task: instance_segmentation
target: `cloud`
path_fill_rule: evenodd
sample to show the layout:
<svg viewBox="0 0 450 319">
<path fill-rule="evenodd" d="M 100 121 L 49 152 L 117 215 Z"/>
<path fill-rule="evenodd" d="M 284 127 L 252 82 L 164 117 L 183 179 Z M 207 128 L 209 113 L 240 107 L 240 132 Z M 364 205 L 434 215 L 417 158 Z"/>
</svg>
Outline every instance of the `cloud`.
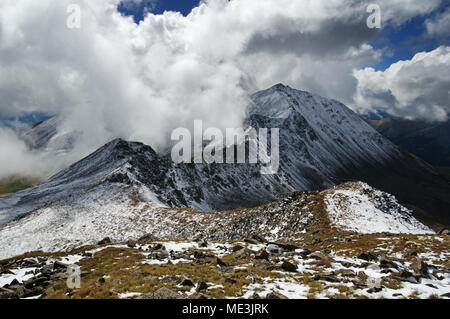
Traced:
<svg viewBox="0 0 450 319">
<path fill-rule="evenodd" d="M 437 15 L 432 19 L 427 19 L 425 23 L 427 33 L 429 36 L 438 37 L 450 37 L 450 7 L 443 12 Z"/>
<path fill-rule="evenodd" d="M 79 131 L 83 133 L 70 160 L 82 156 L 114 137 L 143 141 L 159 150 L 166 148 L 171 131 L 178 127 L 192 127 L 194 119 L 202 119 L 206 125 L 220 128 L 239 127 L 243 120 L 248 102 L 248 94 L 280 82 L 352 104 L 359 78 L 352 71 L 376 61 L 381 53 L 367 44 L 377 32 L 366 27 L 367 5 L 374 2 L 379 4 L 382 10 L 383 25 L 399 25 L 415 16 L 429 14 L 441 4 L 442 0 L 382 0 L 378 1 L 330 0 L 205 0 L 186 17 L 174 12 L 166 12 L 162 15 L 149 14 L 138 26 L 131 17 L 125 17 L 116 10 L 120 0 L 39 0 L 1 0 L 0 8 L 0 116 L 14 116 L 37 111 L 60 115 L 62 131 Z M 70 29 L 66 27 L 68 5 L 74 2 L 82 7 L 81 29 Z M 135 5 L 143 0 L 129 0 L 127 5 Z"/>
<path fill-rule="evenodd" d="M 422 118 L 433 121 L 442 121 L 447 120 L 450 109 L 450 70 L 450 47 L 442 46 L 433 51 L 418 53 L 410 60 L 397 62 L 384 71 L 376 71 L 372 68 L 368 68 L 354 72 L 358 82 L 356 103 L 362 110 L 381 109 L 394 115 L 412 118 Z"/>
<path fill-rule="evenodd" d="M 16 133 L 11 129 L 0 127 L 0 177 L 5 178 L 14 177 L 15 174 L 20 172 L 21 175 L 32 177 L 39 177 L 47 172 L 51 168 L 44 163 L 42 154 L 30 152 L 24 142 L 18 138 Z"/>
</svg>

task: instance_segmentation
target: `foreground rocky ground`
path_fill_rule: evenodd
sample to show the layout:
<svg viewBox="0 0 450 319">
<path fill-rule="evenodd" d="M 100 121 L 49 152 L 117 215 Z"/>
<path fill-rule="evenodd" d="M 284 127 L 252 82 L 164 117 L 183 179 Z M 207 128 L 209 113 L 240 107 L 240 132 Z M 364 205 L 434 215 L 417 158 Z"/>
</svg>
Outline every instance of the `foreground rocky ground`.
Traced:
<svg viewBox="0 0 450 319">
<path fill-rule="evenodd" d="M 396 235 L 385 233 L 381 234 L 344 234 L 330 237 L 314 234 L 294 242 L 267 242 L 255 235 L 243 241 L 159 241 L 149 235 L 135 242 L 113 243 L 107 238 L 98 244 L 62 253 L 51 253 L 35 252 L 0 262 L 0 298 L 148 298 L 152 299 L 195 298 L 291 298 L 450 298 L 450 235 Z M 67 284 L 68 266 L 74 264 L 80 267 L 80 288 L 69 288 Z"/>
</svg>

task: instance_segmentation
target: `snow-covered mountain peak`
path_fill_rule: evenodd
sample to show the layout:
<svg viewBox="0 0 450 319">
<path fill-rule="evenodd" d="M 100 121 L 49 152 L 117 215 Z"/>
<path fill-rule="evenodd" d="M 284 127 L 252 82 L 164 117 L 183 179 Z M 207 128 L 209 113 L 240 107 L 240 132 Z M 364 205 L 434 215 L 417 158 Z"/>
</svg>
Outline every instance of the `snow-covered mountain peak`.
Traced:
<svg viewBox="0 0 450 319">
<path fill-rule="evenodd" d="M 65 169 L 41 185 L 18 193 L 9 198 L 0 199 L 0 223 L 6 223 L 34 212 L 45 207 L 57 207 L 68 202 L 79 203 L 85 192 L 102 192 L 106 189 L 115 189 L 124 187 L 126 194 L 145 193 L 149 201 L 169 207 L 190 208 L 206 212 L 219 211 L 253 207 L 273 201 L 296 190 L 311 190 L 326 189 L 347 180 L 372 180 L 377 188 L 380 184 L 378 177 L 394 163 L 402 171 L 404 163 L 402 153 L 342 103 L 288 87 L 280 84 L 252 96 L 253 102 L 246 125 L 256 128 L 280 128 L 280 166 L 276 175 L 261 175 L 261 164 L 175 164 L 168 155 L 157 154 L 151 147 L 140 143 L 115 139 L 87 157 Z M 422 169 L 414 164 L 414 170 Z"/>
</svg>

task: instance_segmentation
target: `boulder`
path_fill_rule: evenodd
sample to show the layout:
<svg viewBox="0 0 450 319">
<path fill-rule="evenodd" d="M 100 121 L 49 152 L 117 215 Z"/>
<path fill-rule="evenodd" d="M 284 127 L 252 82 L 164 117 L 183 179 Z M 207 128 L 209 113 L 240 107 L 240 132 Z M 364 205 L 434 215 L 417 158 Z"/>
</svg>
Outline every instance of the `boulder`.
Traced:
<svg viewBox="0 0 450 319">
<path fill-rule="evenodd" d="M 234 256 L 239 259 L 243 259 L 248 258 L 253 254 L 255 253 L 255 252 L 246 248 L 243 248 L 235 253 Z"/>
<path fill-rule="evenodd" d="M 234 245 L 231 249 L 232 252 L 235 253 L 243 249 L 244 249 L 244 247 L 238 244 L 239 245 Z"/>
<path fill-rule="evenodd" d="M 391 260 L 386 258 L 382 258 L 379 263 L 380 268 L 385 268 L 383 269 L 390 268 L 398 269 L 398 265 L 394 262 Z"/>
<path fill-rule="evenodd" d="M 286 251 L 281 247 L 277 245 L 273 244 L 269 244 L 266 249 L 267 252 L 271 254 L 281 254 Z"/>
<path fill-rule="evenodd" d="M 367 292 L 372 294 L 375 293 L 381 292 L 384 289 L 381 287 L 371 287 L 373 288 L 369 288 L 367 291 Z"/>
<path fill-rule="evenodd" d="M 321 266 L 330 267 L 332 262 L 334 261 L 332 258 L 324 254 L 319 252 L 314 252 L 316 253 L 311 253 L 309 256 L 309 258 L 311 258 L 315 260 L 313 263 L 318 266 Z"/>
<path fill-rule="evenodd" d="M 267 242 L 265 239 L 257 235 L 252 235 L 250 236 L 244 240 L 246 242 L 252 244 L 263 244 Z"/>
<path fill-rule="evenodd" d="M 109 244 L 112 242 L 110 238 L 109 237 L 105 237 L 105 238 L 98 242 L 98 245 L 102 245 Z"/>
<path fill-rule="evenodd" d="M 277 292 L 272 291 L 272 292 L 266 295 L 265 299 L 271 300 L 282 299 L 288 299 L 287 297 Z"/>
<path fill-rule="evenodd" d="M 185 278 L 181 281 L 180 285 L 183 286 L 193 287 L 195 286 L 192 280 L 188 279 L 189 278 Z"/>
<path fill-rule="evenodd" d="M 53 264 L 53 268 L 54 270 L 59 272 L 60 271 L 67 271 L 67 265 L 61 262 L 57 261 Z"/>
<path fill-rule="evenodd" d="M 14 290 L 6 288 L 0 288 L 0 300 L 3 299 L 9 299 L 16 298 L 16 294 Z"/>
<path fill-rule="evenodd" d="M 41 273 L 45 275 L 51 274 L 53 271 L 53 266 L 54 268 L 53 264 L 48 264 L 41 268 Z"/>
<path fill-rule="evenodd" d="M 296 253 L 304 259 L 307 259 L 312 252 L 312 251 L 306 248 L 304 249 L 300 252 Z"/>
<path fill-rule="evenodd" d="M 344 277 L 356 277 L 356 273 L 353 270 L 349 269 L 340 269 L 342 270 L 337 270 L 335 273 Z"/>
<path fill-rule="evenodd" d="M 264 249 L 262 249 L 255 257 L 255 259 L 263 259 L 268 260 L 269 258 L 269 253 Z"/>
<path fill-rule="evenodd" d="M 224 280 L 224 282 L 229 284 L 233 285 L 237 283 L 237 281 L 231 278 L 227 277 L 225 277 Z"/>
<path fill-rule="evenodd" d="M 197 259 L 205 259 L 207 257 L 205 253 L 201 251 L 197 250 L 195 250 L 193 254 L 194 258 Z"/>
<path fill-rule="evenodd" d="M 223 261 L 218 257 L 217 256 L 216 261 L 217 265 L 221 267 L 228 267 L 228 264 Z"/>
<path fill-rule="evenodd" d="M 358 257 L 360 259 L 368 261 L 377 261 L 380 257 L 381 256 L 377 253 L 372 251 L 368 252 L 365 252 L 360 254 Z"/>
<path fill-rule="evenodd" d="M 206 282 L 204 281 L 200 281 L 197 286 L 196 291 L 197 292 L 203 291 L 208 289 L 208 286 Z"/>
<path fill-rule="evenodd" d="M 297 266 L 290 262 L 286 261 L 284 261 L 281 266 L 282 269 L 289 272 L 296 272 L 297 270 Z"/>
<path fill-rule="evenodd" d="M 428 277 L 429 273 L 428 272 L 428 266 L 424 261 L 419 258 L 416 258 L 412 263 L 410 266 L 411 270 L 412 270 L 414 275 L 420 277 Z"/>
<path fill-rule="evenodd" d="M 132 240 L 128 240 L 126 243 L 126 244 L 129 248 L 133 248 L 136 247 L 137 243 L 136 241 Z"/>
<path fill-rule="evenodd" d="M 364 271 L 360 271 L 359 273 L 358 271 L 357 277 L 361 282 L 365 282 L 367 281 L 369 277 Z"/>
<path fill-rule="evenodd" d="M 160 243 L 158 243 L 154 245 L 151 249 L 152 251 L 161 250 L 166 250 L 166 248 Z"/>
<path fill-rule="evenodd" d="M 156 240 L 158 240 L 151 234 L 147 234 L 143 236 L 138 239 L 138 242 L 152 242 Z"/>
<path fill-rule="evenodd" d="M 202 241 L 199 245 L 200 248 L 204 248 L 208 247 L 208 242 L 206 241 Z"/>
<path fill-rule="evenodd" d="M 169 300 L 180 299 L 184 299 L 184 296 L 172 290 L 165 287 L 158 289 L 155 293 L 151 294 L 147 294 L 139 296 L 137 299 L 150 299 Z"/>
<path fill-rule="evenodd" d="M 412 249 L 407 249 L 409 250 L 406 250 L 404 254 L 405 258 L 413 257 L 417 257 L 418 255 L 417 251 L 416 251 Z"/>
<path fill-rule="evenodd" d="M 301 248 L 295 245 L 290 244 L 276 243 L 269 243 L 269 246 L 272 245 L 276 247 L 277 247 L 281 248 L 282 252 L 284 251 L 291 252 Z"/>
<path fill-rule="evenodd" d="M 338 283 L 342 281 L 332 273 L 321 273 L 314 276 L 314 280 L 318 281 L 320 280 L 334 283 Z"/>
</svg>

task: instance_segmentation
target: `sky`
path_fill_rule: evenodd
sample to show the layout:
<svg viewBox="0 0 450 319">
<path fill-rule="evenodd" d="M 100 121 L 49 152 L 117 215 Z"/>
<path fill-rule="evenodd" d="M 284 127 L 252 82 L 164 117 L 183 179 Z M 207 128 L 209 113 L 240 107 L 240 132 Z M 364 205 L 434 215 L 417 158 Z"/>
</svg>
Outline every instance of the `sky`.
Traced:
<svg viewBox="0 0 450 319">
<path fill-rule="evenodd" d="M 59 119 L 58 130 L 62 137 L 76 132 L 77 142 L 70 160 L 79 158 L 116 137 L 144 142 L 159 150 L 167 147 L 171 132 L 178 127 L 191 127 L 195 119 L 204 120 L 205 126 L 221 128 L 241 127 L 249 102 L 249 95 L 279 83 L 341 101 L 356 112 L 365 113 L 377 109 L 399 117 L 435 121 L 447 121 L 450 108 L 450 4 L 448 0 L 205 0 L 201 2 L 188 0 L 174 1 L 150 0 L 1 0 L 0 8 L 0 123 L 17 117 L 30 119 L 30 114 L 56 115 Z M 21 163 L 22 158 L 31 156 L 15 131 L 0 124 L 0 176 L 20 171 L 21 167 L 28 166 L 30 171 L 39 172 L 29 161 Z M 374 3 L 380 7 L 381 29 L 369 28 L 367 8 Z M 50 167 L 68 164 L 64 160 L 60 163 L 48 161 Z M 32 154 L 37 156 L 32 163 L 42 159 L 41 154 Z"/>
<path fill-rule="evenodd" d="M 379 71 L 384 71 L 392 64 L 400 60 L 410 60 L 417 53 L 423 51 L 431 51 L 444 44 L 450 45 L 450 38 L 439 38 L 425 39 L 423 38 L 418 41 L 418 35 L 422 34 L 426 20 L 431 19 L 438 14 L 443 13 L 450 5 L 444 2 L 436 9 L 429 13 L 419 16 L 413 17 L 400 26 L 390 27 L 385 28 L 374 40 L 369 42 L 376 48 L 388 50 L 387 54 L 383 54 L 378 62 L 368 65 Z M 132 2 L 132 5 L 126 5 L 127 1 L 120 4 L 118 9 L 123 15 L 133 17 L 136 24 L 145 19 L 145 13 L 162 14 L 166 11 L 175 11 L 180 12 L 183 16 L 187 16 L 193 9 L 198 6 L 200 0 L 143 0 L 138 3 Z"/>
<path fill-rule="evenodd" d="M 128 16 L 132 16 L 135 22 L 138 23 L 143 20 L 146 14 L 150 12 L 154 14 L 162 14 L 166 11 L 173 11 L 180 12 L 183 16 L 187 16 L 191 12 L 193 8 L 197 7 L 200 1 L 201 0 L 144 0 L 137 2 L 130 2 L 132 3 L 126 1 L 119 4 L 118 9 L 121 13 Z"/>
</svg>

